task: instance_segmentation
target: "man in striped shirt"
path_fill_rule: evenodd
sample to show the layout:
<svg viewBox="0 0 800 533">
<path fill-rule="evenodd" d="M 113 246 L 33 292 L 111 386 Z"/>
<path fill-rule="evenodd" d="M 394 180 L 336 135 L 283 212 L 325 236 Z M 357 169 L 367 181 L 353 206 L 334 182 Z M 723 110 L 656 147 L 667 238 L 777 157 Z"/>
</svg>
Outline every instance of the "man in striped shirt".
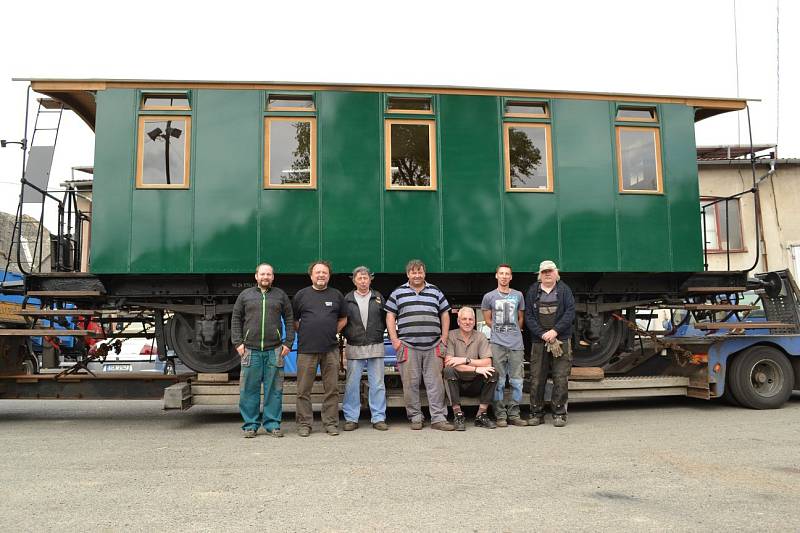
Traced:
<svg viewBox="0 0 800 533">
<path fill-rule="evenodd" d="M 442 379 L 443 360 L 449 331 L 449 304 L 443 293 L 436 286 L 425 282 L 426 268 L 422 261 L 414 259 L 407 263 L 406 272 L 409 281 L 393 291 L 385 303 L 387 330 L 397 355 L 397 360 L 402 379 L 407 415 L 411 421 L 411 430 L 422 430 L 424 418 L 420 404 L 420 382 L 424 381 L 431 417 L 431 428 L 450 432 L 456 428 L 447 421 L 444 386 Z"/>
</svg>

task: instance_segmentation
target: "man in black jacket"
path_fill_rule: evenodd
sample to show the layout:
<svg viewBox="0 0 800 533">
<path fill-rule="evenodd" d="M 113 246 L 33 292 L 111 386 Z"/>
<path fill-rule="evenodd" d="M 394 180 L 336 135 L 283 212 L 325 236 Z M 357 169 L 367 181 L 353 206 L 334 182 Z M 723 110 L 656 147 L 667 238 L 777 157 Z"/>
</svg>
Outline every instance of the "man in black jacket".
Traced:
<svg viewBox="0 0 800 533">
<path fill-rule="evenodd" d="M 361 409 L 360 394 L 360 386 L 362 374 L 366 366 L 369 386 L 369 404 L 373 429 L 388 430 L 386 422 L 386 399 L 384 379 L 384 332 L 386 328 L 383 296 L 378 291 L 371 289 L 372 273 L 366 266 L 358 266 L 353 271 L 352 278 L 356 289 L 345 295 L 345 306 L 347 317 L 347 323 L 343 333 L 346 340 L 347 374 L 343 403 L 343 412 L 345 419 L 343 430 L 350 431 L 357 429 Z"/>
<path fill-rule="evenodd" d="M 531 384 L 530 391 L 531 413 L 529 424 L 534 426 L 542 424 L 544 420 L 544 395 L 548 372 L 552 371 L 553 385 L 551 398 L 554 426 L 561 427 L 566 426 L 568 393 L 568 379 L 572 365 L 571 338 L 575 313 L 575 301 L 570 288 L 561 280 L 555 262 L 548 260 L 540 262 L 538 281 L 529 288 L 525 301 L 526 324 L 531 333 L 532 347 L 530 367 L 531 371 Z"/>
<path fill-rule="evenodd" d="M 264 427 L 266 433 L 274 437 L 283 437 L 280 427 L 282 409 L 283 357 L 289 353 L 295 334 L 293 327 L 293 313 L 291 303 L 285 292 L 273 286 L 274 272 L 271 265 L 262 262 L 257 268 L 255 275 L 257 286 L 245 289 L 238 296 L 233 309 L 231 323 L 231 340 L 241 358 L 240 391 L 239 409 L 244 421 L 242 428 L 246 438 L 255 437 L 260 426 Z M 264 411 L 259 414 L 262 382 L 264 389 Z M 282 340 L 282 328 L 286 333 L 286 340 Z M 286 326 L 282 327 L 281 318 Z"/>
</svg>

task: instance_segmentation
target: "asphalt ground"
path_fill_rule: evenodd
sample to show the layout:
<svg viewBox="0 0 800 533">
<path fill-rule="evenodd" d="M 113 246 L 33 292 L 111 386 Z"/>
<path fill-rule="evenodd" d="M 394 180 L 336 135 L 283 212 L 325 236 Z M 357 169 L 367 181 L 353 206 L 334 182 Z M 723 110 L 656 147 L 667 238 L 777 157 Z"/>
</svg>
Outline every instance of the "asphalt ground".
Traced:
<svg viewBox="0 0 800 533">
<path fill-rule="evenodd" d="M 287 437 L 242 439 L 235 407 L 194 407 L 186 412 L 162 411 L 160 401 L 0 401 L 0 530 L 5 531 L 484 531 L 677 531 L 700 530 L 787 531 L 800 529 L 800 394 L 796 393 L 781 410 L 757 411 L 685 398 L 672 398 L 571 405 L 568 427 L 511 427 L 488 430 L 468 425 L 467 432 L 411 431 L 401 409 L 390 412 L 388 433 L 374 430 L 362 419 L 361 429 L 334 437 L 326 435 L 317 420 L 311 437 L 300 438 L 288 413 L 283 426 Z"/>
</svg>

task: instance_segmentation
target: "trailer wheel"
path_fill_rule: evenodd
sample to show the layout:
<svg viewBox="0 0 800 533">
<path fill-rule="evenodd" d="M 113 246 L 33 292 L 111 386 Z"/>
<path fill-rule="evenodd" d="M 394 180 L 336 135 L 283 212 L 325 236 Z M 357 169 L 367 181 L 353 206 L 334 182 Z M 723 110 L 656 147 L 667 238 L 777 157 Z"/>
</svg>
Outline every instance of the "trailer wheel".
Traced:
<svg viewBox="0 0 800 533">
<path fill-rule="evenodd" d="M 730 366 L 730 373 L 728 381 L 733 396 L 741 406 L 753 409 L 771 409 L 780 408 L 791 396 L 794 378 L 792 366 L 784 354 L 777 349 L 767 346 L 754 346 L 744 351 L 735 358 Z"/>
</svg>

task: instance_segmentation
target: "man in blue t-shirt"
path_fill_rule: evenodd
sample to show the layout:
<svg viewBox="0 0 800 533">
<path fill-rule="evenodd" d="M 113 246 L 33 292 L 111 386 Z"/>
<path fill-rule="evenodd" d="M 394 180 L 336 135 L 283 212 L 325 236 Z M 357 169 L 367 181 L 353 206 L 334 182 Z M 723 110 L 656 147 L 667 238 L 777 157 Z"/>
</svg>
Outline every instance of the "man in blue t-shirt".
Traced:
<svg viewBox="0 0 800 533">
<path fill-rule="evenodd" d="M 521 330 L 525 305 L 522 293 L 509 286 L 513 276 L 511 266 L 502 263 L 496 270 L 497 288 L 483 296 L 481 307 L 484 320 L 491 329 L 490 342 L 493 365 L 497 370 L 498 382 L 494 398 L 494 411 L 498 427 L 507 427 L 508 423 L 518 426 L 527 426 L 528 422 L 521 418 L 519 404 L 522 398 L 523 386 L 523 365 L 524 349 Z M 511 387 L 511 397 L 506 403 L 505 398 L 506 376 Z"/>
</svg>

